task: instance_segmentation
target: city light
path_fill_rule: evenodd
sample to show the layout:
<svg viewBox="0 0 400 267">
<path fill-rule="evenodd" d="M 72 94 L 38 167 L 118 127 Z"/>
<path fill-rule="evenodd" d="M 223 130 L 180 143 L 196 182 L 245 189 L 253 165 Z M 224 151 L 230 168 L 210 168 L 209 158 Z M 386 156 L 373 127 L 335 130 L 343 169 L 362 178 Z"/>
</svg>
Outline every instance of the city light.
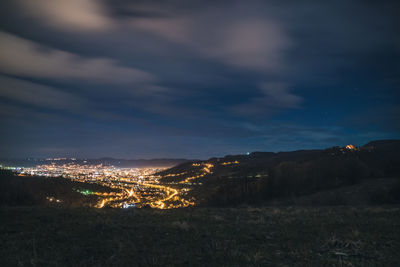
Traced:
<svg viewBox="0 0 400 267">
<path fill-rule="evenodd" d="M 160 209 L 167 209 L 192 206 L 194 205 L 194 201 L 185 198 L 189 189 L 180 187 L 176 188 L 160 184 L 161 176 L 155 174 L 166 169 L 157 167 L 147 168 L 119 168 L 112 166 L 107 166 L 102 164 L 94 165 L 81 165 L 73 163 L 59 165 L 59 164 L 52 163 L 29 168 L 14 169 L 21 176 L 32 176 L 59 177 L 69 179 L 73 181 L 92 184 L 97 184 L 109 189 L 109 192 L 95 192 L 88 190 L 75 190 L 85 196 L 93 195 L 98 197 L 98 200 L 94 207 L 99 208 L 109 207 L 118 208 L 128 208 L 137 207 L 139 208 L 147 206 Z M 61 200 L 56 200 L 50 197 L 47 201 L 54 202 L 61 202 Z M 186 173 L 179 173 L 174 176 L 179 176 L 183 175 Z M 165 175 L 169 177 L 175 175 Z"/>
<path fill-rule="evenodd" d="M 97 208 L 103 208 L 107 207 L 118 208 L 148 207 L 160 209 L 168 209 L 186 207 L 195 205 L 195 199 L 188 194 L 194 186 L 200 186 L 203 184 L 197 180 L 213 174 L 213 170 L 216 166 L 221 167 L 226 167 L 239 164 L 239 160 L 217 163 L 203 162 L 193 163 L 187 170 L 176 173 L 170 173 L 162 175 L 158 175 L 167 168 L 152 167 L 146 168 L 120 168 L 108 165 L 99 164 L 95 165 L 71 163 L 59 164 L 54 163 L 46 164 L 28 168 L 15 168 L 14 170 L 20 176 L 31 176 L 58 177 L 68 179 L 72 181 L 90 184 L 97 184 L 103 186 L 105 190 L 99 192 L 86 189 L 78 189 L 75 191 L 85 196 L 93 196 L 97 197 L 97 201 L 93 206 Z M 162 179 L 169 178 L 169 181 Z"/>
</svg>

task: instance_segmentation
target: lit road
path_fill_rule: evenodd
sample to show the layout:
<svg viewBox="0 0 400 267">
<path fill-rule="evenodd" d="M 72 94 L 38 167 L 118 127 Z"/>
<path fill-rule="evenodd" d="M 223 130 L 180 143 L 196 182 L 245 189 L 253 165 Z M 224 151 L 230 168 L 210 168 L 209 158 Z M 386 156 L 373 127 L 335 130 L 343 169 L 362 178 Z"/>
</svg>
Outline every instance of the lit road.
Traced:
<svg viewBox="0 0 400 267">
<path fill-rule="evenodd" d="M 94 195 L 98 197 L 98 201 L 93 207 L 100 208 L 110 207 L 115 208 L 144 207 L 148 206 L 153 208 L 164 209 L 169 209 L 193 206 L 195 205 L 194 199 L 188 199 L 187 192 L 191 190 L 185 186 L 193 186 L 192 181 L 213 173 L 214 164 L 205 162 L 201 163 L 192 163 L 192 169 L 184 172 L 173 174 L 167 174 L 163 177 L 175 177 L 180 182 L 173 182 L 174 186 L 162 184 L 162 177 L 153 174 L 163 170 L 159 168 L 116 168 L 112 166 L 94 165 L 85 165 L 71 164 L 57 165 L 53 163 L 46 165 L 39 165 L 33 168 L 26 168 L 18 174 L 25 176 L 33 176 L 60 177 L 69 179 L 76 182 L 89 183 L 97 184 L 110 189 L 112 192 L 92 192 L 88 190 L 76 191 L 84 195 Z M 221 166 L 225 166 L 233 164 L 239 164 L 238 160 L 233 162 L 224 162 L 218 164 Z"/>
</svg>

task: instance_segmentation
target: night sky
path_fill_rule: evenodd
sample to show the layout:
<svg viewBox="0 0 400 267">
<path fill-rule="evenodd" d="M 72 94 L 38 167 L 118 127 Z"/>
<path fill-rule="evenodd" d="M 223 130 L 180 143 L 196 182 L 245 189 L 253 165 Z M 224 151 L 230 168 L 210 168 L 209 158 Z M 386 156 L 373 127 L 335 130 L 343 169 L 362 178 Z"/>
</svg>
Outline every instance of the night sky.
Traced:
<svg viewBox="0 0 400 267">
<path fill-rule="evenodd" d="M 85 157 L 154 158 L 167 157 L 206 158 L 231 154 L 243 154 L 249 151 L 280 151 L 326 147 L 351 143 L 362 145 L 371 140 L 400 138 L 400 1 L 210 1 L 34 0 L 2 0 L 0 6 L 0 157 Z"/>
</svg>

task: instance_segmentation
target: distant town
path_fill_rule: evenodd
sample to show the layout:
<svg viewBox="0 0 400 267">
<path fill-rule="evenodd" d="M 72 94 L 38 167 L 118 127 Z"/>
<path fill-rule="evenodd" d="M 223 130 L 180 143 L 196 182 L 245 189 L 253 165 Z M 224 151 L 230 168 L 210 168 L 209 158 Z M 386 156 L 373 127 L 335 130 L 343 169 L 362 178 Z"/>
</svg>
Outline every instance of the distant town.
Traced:
<svg viewBox="0 0 400 267">
<path fill-rule="evenodd" d="M 110 207 L 119 208 L 142 207 L 148 206 L 153 208 L 166 209 L 192 206 L 194 204 L 193 200 L 185 198 L 187 188 L 176 189 L 160 184 L 160 180 L 161 176 L 155 174 L 166 169 L 158 167 L 138 168 L 122 168 L 100 164 L 96 165 L 78 164 L 74 163 L 62 164 L 58 164 L 51 162 L 51 163 L 34 167 L 9 167 L 20 176 L 60 177 L 83 183 L 94 183 L 111 189 L 111 192 L 93 192 L 88 190 L 78 191 L 85 195 L 95 195 L 99 197 L 99 202 L 94 206 L 98 208 Z M 49 196 L 48 201 L 62 202 L 61 201 Z M 47 159 L 51 161 L 66 160 L 67 158 L 57 159 Z"/>
</svg>

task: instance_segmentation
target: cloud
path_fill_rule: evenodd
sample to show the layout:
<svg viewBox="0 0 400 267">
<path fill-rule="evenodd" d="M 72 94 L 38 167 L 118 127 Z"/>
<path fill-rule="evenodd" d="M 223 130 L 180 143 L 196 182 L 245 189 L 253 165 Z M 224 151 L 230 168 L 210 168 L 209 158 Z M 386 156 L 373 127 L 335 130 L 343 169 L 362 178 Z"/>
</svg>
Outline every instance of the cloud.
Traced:
<svg viewBox="0 0 400 267">
<path fill-rule="evenodd" d="M 0 71 L 8 74 L 40 78 L 53 78 L 66 80 L 73 79 L 97 83 L 145 83 L 152 82 L 156 79 L 152 74 L 136 69 L 118 65 L 115 61 L 105 58 L 88 58 L 61 50 L 53 49 L 13 35 L 0 31 Z"/>
<path fill-rule="evenodd" d="M 47 108 L 59 110 L 64 110 L 75 111 L 82 108 L 84 104 L 83 99 L 73 94 L 51 87 L 11 78 L 0 76 L 0 97 L 9 99 L 10 100 L 29 105 L 42 108 Z"/>
<path fill-rule="evenodd" d="M 52 123 L 59 123 L 67 119 L 68 115 L 78 115 L 81 117 L 105 121 L 117 121 L 134 122 L 135 118 L 131 117 L 126 114 L 119 114 L 115 107 L 121 108 L 118 103 L 106 101 L 98 101 L 94 98 L 90 96 L 84 96 L 77 93 L 73 93 L 53 87 L 0 75 L 0 106 L 2 107 L 0 113 L 2 120 L 12 120 L 17 123 L 42 123 L 46 120 Z M 141 105 L 143 110 L 146 105 Z"/>
<path fill-rule="evenodd" d="M 271 105 L 276 107 L 283 108 L 298 108 L 302 102 L 302 98 L 298 96 L 291 93 L 288 85 L 284 83 L 271 82 L 261 83 L 260 87 L 261 91 L 264 95 L 262 98 Z"/>
<path fill-rule="evenodd" d="M 183 45 L 206 57 L 234 67 L 265 73 L 266 72 L 274 72 L 280 70 L 284 67 L 283 52 L 290 46 L 291 42 L 289 38 L 280 24 L 263 16 L 257 16 L 252 13 L 248 15 L 237 8 L 226 7 L 222 8 L 207 9 L 184 15 L 178 14 L 154 17 L 140 17 L 132 19 L 132 23 L 133 27 L 158 35 L 178 44 Z"/>
<path fill-rule="evenodd" d="M 83 31 L 87 30 L 96 31 L 107 30 L 113 28 L 114 22 L 108 17 L 106 8 L 103 6 L 101 1 L 93 0 L 38 0 L 32 1 L 18 0 L 18 3 L 22 10 L 27 15 L 44 20 L 48 26 L 73 31 Z"/>
<path fill-rule="evenodd" d="M 303 102 L 303 98 L 299 96 L 292 93 L 288 84 L 281 82 L 265 82 L 260 84 L 259 89 L 259 96 L 250 99 L 248 102 L 231 107 L 230 110 L 237 114 L 247 115 L 256 114 L 270 114 L 282 109 L 299 108 Z"/>
<path fill-rule="evenodd" d="M 4 122 L 2 121 L 9 119 L 15 120 L 16 119 L 20 119 L 26 117 L 26 114 L 29 114 L 29 111 L 27 109 L 13 105 L 2 102 L 0 102 L 1 103 L 0 116 L 0 121 Z M 2 97 L 2 93 L 1 95 L 0 93 L 0 97 Z"/>
</svg>

